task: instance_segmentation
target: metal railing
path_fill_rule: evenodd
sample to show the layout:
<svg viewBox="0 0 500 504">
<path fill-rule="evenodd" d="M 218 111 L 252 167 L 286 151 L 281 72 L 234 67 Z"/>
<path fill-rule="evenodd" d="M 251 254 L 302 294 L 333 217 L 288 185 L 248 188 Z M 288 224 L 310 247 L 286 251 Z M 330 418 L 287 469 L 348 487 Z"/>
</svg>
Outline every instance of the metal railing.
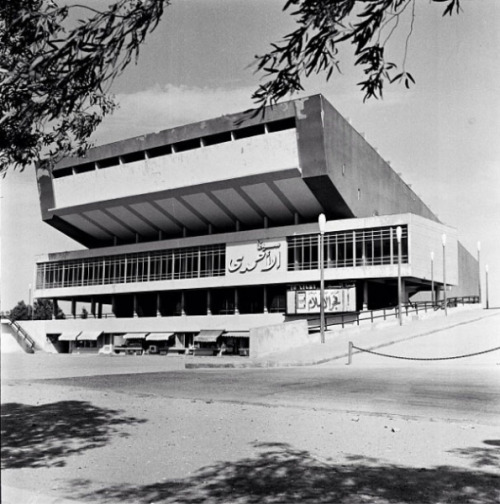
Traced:
<svg viewBox="0 0 500 504">
<path fill-rule="evenodd" d="M 15 321 L 8 319 L 10 324 L 14 328 L 15 334 L 19 337 L 15 339 L 17 339 L 19 344 L 24 348 L 27 353 L 34 353 L 36 348 L 36 343 L 33 339 L 22 327 L 22 326 Z"/>
<path fill-rule="evenodd" d="M 325 331 L 330 327 L 339 326 L 343 328 L 347 326 L 351 327 L 355 325 L 359 326 L 362 322 L 369 321 L 372 323 L 379 320 L 384 320 L 397 319 L 399 316 L 399 311 L 397 306 L 393 307 L 374 310 L 369 310 L 350 313 L 342 313 L 325 317 Z M 444 300 L 433 302 L 411 302 L 402 305 L 402 314 L 408 316 L 411 314 L 427 313 L 429 311 L 436 311 L 444 308 Z M 459 297 L 447 298 L 446 307 L 456 307 L 460 305 L 475 304 L 479 303 L 479 296 L 465 296 Z M 320 318 L 308 319 L 309 332 L 316 332 L 320 330 Z"/>
</svg>

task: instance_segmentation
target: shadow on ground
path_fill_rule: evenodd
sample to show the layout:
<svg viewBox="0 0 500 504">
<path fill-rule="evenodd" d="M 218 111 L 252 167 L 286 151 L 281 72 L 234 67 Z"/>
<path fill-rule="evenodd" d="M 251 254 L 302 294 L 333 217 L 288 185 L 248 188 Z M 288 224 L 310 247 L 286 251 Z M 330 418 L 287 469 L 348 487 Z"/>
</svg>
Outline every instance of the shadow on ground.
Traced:
<svg viewBox="0 0 500 504">
<path fill-rule="evenodd" d="M 485 440 L 482 442 L 488 446 L 484 447 L 471 447 L 455 449 L 449 452 L 471 459 L 474 467 L 485 468 L 491 467 L 496 468 L 500 468 L 500 440 Z"/>
<path fill-rule="evenodd" d="M 500 478 L 492 474 L 445 466 L 428 469 L 421 469 L 381 463 L 377 460 L 357 457 L 354 464 L 338 464 L 331 461 L 319 461 L 308 452 L 294 449 L 286 443 L 255 444 L 259 452 L 255 457 L 232 462 L 223 462 L 202 469 L 194 476 L 181 480 L 165 480 L 158 483 L 142 486 L 121 485 L 88 492 L 91 481 L 73 480 L 72 495 L 84 501 L 106 503 L 116 502 L 198 504 L 220 504 L 224 503 L 251 504 L 330 503 L 340 504 L 439 503 L 464 504 L 468 503 L 497 504 L 500 500 Z"/>
<path fill-rule="evenodd" d="M 121 415 L 120 411 L 95 407 L 90 402 L 76 401 L 62 401 L 36 406 L 17 403 L 7 403 L 2 405 L 1 422 L 1 447 L 2 469 L 65 466 L 64 458 L 87 450 L 105 445 L 113 435 L 128 435 L 119 431 L 119 426 L 140 423 L 147 421 Z"/>
</svg>

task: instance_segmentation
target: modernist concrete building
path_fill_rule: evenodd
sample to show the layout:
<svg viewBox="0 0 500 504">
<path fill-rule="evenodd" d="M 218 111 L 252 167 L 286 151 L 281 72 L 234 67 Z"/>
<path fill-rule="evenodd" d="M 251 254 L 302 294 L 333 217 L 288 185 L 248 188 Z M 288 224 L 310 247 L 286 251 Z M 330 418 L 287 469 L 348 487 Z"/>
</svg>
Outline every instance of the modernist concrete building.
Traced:
<svg viewBox="0 0 500 504">
<path fill-rule="evenodd" d="M 477 295 L 477 261 L 458 243 L 456 230 L 445 225 L 344 118 L 320 95 L 287 102 L 267 109 L 264 115 L 234 114 L 90 149 L 84 159 L 65 159 L 50 171 L 38 169 L 37 173 L 43 221 L 88 247 L 84 250 L 50 254 L 37 260 L 35 298 L 71 301 L 73 316 L 78 314 L 78 302 L 90 304 L 90 318 L 79 321 L 80 337 L 52 325 L 46 332 L 58 341 L 100 341 L 99 345 L 120 343 L 126 338 L 169 340 L 176 348 L 189 345 L 194 338 L 211 340 L 220 335 L 243 347 L 250 328 L 319 315 L 318 217 L 322 212 L 327 219 L 324 237 L 324 272 L 327 315 L 394 306 L 397 302 L 398 256 L 397 227 L 401 227 L 401 275 L 405 302 L 414 294 L 443 286 L 442 234 L 446 234 L 446 283 L 453 288 L 448 295 Z M 431 251 L 436 255 L 431 273 Z"/>
</svg>

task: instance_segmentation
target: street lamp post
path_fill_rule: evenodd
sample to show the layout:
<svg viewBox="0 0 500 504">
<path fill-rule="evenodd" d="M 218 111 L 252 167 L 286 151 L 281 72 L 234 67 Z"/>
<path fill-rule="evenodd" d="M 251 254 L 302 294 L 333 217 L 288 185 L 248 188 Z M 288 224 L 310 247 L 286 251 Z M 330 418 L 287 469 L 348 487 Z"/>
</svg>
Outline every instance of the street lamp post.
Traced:
<svg viewBox="0 0 500 504">
<path fill-rule="evenodd" d="M 432 250 L 431 255 L 431 297 L 432 305 L 434 306 L 435 301 L 434 282 L 434 253 Z"/>
<path fill-rule="evenodd" d="M 324 214 L 320 214 L 318 218 L 319 230 L 319 251 L 318 255 L 320 268 L 320 327 L 321 343 L 325 343 L 325 321 L 324 298 L 324 236 L 326 224 L 326 218 Z"/>
<path fill-rule="evenodd" d="M 396 230 L 396 234 L 398 250 L 398 308 L 399 324 L 402 325 L 402 293 L 401 270 L 401 244 L 402 230 L 401 226 L 397 226 Z"/>
<path fill-rule="evenodd" d="M 485 268 L 485 289 L 486 305 L 486 309 L 489 309 L 489 301 L 488 282 L 488 265 L 486 265 Z"/>
<path fill-rule="evenodd" d="M 447 294 L 446 273 L 446 234 L 442 235 L 443 257 L 443 286 L 444 300 L 444 304 L 445 316 L 447 316 Z"/>
<path fill-rule="evenodd" d="M 482 300 L 481 291 L 481 269 L 480 258 L 481 244 L 479 240 L 477 243 L 477 251 L 478 271 L 478 290 L 479 304 L 481 305 Z"/>
</svg>

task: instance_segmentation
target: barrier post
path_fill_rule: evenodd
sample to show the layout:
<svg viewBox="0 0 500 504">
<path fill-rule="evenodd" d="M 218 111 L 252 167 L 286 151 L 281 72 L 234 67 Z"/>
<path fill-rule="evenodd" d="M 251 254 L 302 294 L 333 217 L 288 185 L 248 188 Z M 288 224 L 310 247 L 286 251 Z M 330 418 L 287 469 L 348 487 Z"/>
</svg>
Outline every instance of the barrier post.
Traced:
<svg viewBox="0 0 500 504">
<path fill-rule="evenodd" d="M 351 365 L 352 363 L 352 357 L 353 345 L 352 341 L 349 341 L 348 344 L 348 360 L 347 365 Z"/>
</svg>

